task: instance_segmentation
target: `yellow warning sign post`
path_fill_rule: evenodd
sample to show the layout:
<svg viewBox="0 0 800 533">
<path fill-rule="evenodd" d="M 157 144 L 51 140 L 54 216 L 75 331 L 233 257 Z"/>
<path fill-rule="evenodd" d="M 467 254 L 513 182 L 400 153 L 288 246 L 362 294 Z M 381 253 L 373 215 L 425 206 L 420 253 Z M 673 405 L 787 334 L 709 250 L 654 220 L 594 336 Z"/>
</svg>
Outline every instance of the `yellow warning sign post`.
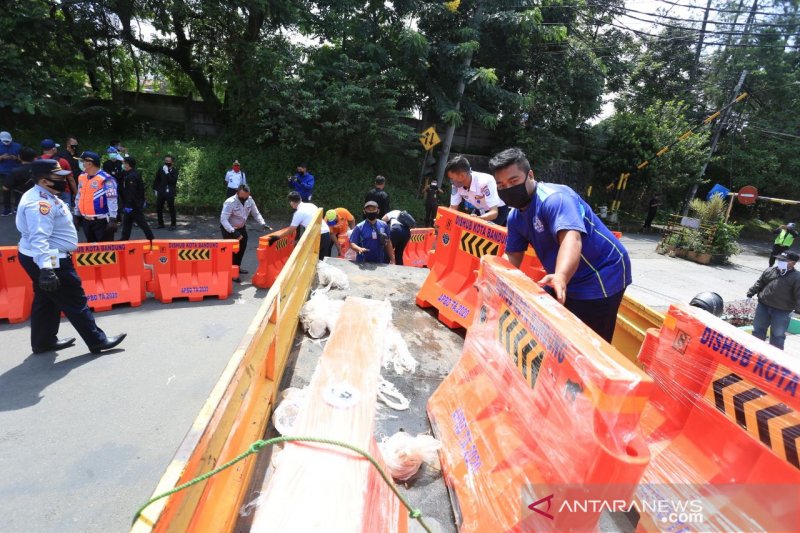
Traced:
<svg viewBox="0 0 800 533">
<path fill-rule="evenodd" d="M 427 129 L 423 131 L 419 138 L 422 145 L 426 151 L 430 151 L 432 148 L 441 143 L 441 140 L 436 131 L 434 126 L 432 126 Z"/>
</svg>

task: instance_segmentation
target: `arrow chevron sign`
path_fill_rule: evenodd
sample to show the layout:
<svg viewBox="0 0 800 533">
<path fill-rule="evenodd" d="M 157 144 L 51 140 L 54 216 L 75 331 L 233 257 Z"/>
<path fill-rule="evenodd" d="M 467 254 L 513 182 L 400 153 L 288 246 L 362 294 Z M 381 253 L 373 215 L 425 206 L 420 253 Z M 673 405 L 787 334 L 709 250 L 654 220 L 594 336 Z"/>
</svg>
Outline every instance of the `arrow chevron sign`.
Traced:
<svg viewBox="0 0 800 533">
<path fill-rule="evenodd" d="M 99 266 L 112 264 L 116 264 L 116 252 L 113 251 L 109 252 L 94 252 L 80 253 L 76 254 L 76 261 L 79 266 Z"/>
<path fill-rule="evenodd" d="M 460 249 L 465 252 L 478 258 L 480 258 L 484 255 L 497 255 L 499 251 L 499 244 L 479 236 L 473 233 L 465 232 L 461 235 L 460 244 Z"/>
<path fill-rule="evenodd" d="M 210 249 L 204 248 L 199 248 L 195 249 L 184 249 L 178 251 L 178 259 L 183 261 L 204 260 L 209 260 L 211 255 Z"/>
</svg>

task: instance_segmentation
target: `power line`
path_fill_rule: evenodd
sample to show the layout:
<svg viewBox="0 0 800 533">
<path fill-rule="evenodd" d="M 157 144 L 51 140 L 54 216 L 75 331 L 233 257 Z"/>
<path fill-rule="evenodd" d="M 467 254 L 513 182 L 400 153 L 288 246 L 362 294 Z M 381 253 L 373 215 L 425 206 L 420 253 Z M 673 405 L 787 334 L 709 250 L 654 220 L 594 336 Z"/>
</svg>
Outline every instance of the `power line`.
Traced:
<svg viewBox="0 0 800 533">
<path fill-rule="evenodd" d="M 626 17 L 639 21 L 651 23 L 651 24 L 673 29 L 677 29 L 694 32 L 698 32 L 701 30 L 689 27 L 674 25 L 661 22 L 656 20 L 646 19 L 620 12 L 620 15 Z M 749 35 L 753 32 L 747 31 L 743 32 L 706 30 L 705 34 L 716 35 L 722 35 L 726 36 L 737 35 Z M 792 34 L 787 37 L 794 37 L 799 36 L 796 34 Z"/>
<path fill-rule="evenodd" d="M 697 20 L 671 16 L 655 13 L 649 13 L 640 11 L 626 7 L 622 8 L 611 7 L 609 11 L 624 12 L 624 16 L 628 16 L 631 18 L 637 18 L 626 13 L 634 13 L 655 18 L 646 20 L 640 19 L 636 19 L 646 22 L 658 23 L 656 19 L 664 19 L 682 22 L 687 22 L 696 23 L 701 21 Z M 774 23 L 764 23 L 757 21 L 752 24 L 751 27 L 758 28 L 765 27 L 763 28 L 782 27 L 795 28 L 800 26 L 800 22 L 780 24 Z M 708 20 L 708 24 L 719 25 L 746 26 L 748 23 L 731 22 Z M 737 33 L 719 33 L 727 35 L 737 35 Z M 706 33 L 714 33 L 711 30 Z"/>
<path fill-rule="evenodd" d="M 784 132 L 775 131 L 764 129 L 754 125 L 750 124 L 749 128 L 766 133 L 780 136 L 787 137 L 800 140 L 800 136 Z"/>
<path fill-rule="evenodd" d="M 671 0 L 656 0 L 669 5 L 690 9 L 701 10 L 705 11 L 706 7 L 699 6 L 682 4 Z M 742 11 L 722 8 L 709 8 L 709 11 L 723 13 L 742 14 Z M 753 14 L 757 15 L 778 16 L 783 14 L 779 12 L 776 12 L 754 11 Z"/>
</svg>

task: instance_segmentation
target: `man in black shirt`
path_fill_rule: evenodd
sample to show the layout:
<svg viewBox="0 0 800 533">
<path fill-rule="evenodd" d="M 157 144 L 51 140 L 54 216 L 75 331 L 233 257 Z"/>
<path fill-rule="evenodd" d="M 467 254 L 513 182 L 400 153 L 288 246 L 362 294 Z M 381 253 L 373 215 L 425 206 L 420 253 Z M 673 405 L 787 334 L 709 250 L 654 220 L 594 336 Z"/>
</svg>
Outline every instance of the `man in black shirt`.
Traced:
<svg viewBox="0 0 800 533">
<path fill-rule="evenodd" d="M 33 187 L 34 183 L 31 173 L 31 164 L 34 160 L 36 156 L 36 152 L 31 147 L 22 147 L 19 152 L 19 159 L 21 164 L 11 171 L 7 176 L 4 185 L 10 192 L 14 199 L 14 205 L 18 204 L 23 193 Z"/>
<path fill-rule="evenodd" d="M 378 175 L 374 181 L 374 188 L 367 193 L 365 197 L 365 202 L 373 201 L 377 203 L 379 207 L 379 218 L 383 218 L 390 210 L 390 204 L 389 195 L 384 190 L 386 181 L 385 177 Z"/>
<path fill-rule="evenodd" d="M 164 159 L 164 165 L 157 172 L 153 185 L 153 189 L 156 194 L 156 202 L 158 222 L 158 228 L 164 228 L 163 207 L 165 202 L 167 203 L 171 220 L 170 230 L 176 229 L 176 220 L 175 199 L 177 190 L 178 170 L 174 165 L 174 158 L 170 155 L 166 155 Z"/>
<path fill-rule="evenodd" d="M 123 167 L 124 172 L 122 179 L 126 193 L 123 198 L 122 206 L 123 218 L 123 224 L 122 235 L 120 240 L 125 241 L 129 240 L 134 221 L 142 230 L 148 240 L 154 240 L 154 235 L 146 220 L 144 213 L 145 192 L 144 187 L 144 183 L 136 167 L 137 161 L 132 157 L 128 156 L 124 158 Z"/>
<path fill-rule="evenodd" d="M 652 229 L 652 223 L 657 213 L 658 208 L 661 204 L 660 194 L 656 193 L 649 201 L 648 208 L 648 213 L 643 225 L 643 229 Z"/>
<path fill-rule="evenodd" d="M 80 168 L 78 159 L 81 152 L 78 149 L 79 147 L 77 138 L 71 136 L 67 138 L 63 149 L 56 154 L 56 158 L 61 158 L 67 161 L 70 165 L 74 178 L 77 184 L 78 176 L 83 173 Z"/>
</svg>

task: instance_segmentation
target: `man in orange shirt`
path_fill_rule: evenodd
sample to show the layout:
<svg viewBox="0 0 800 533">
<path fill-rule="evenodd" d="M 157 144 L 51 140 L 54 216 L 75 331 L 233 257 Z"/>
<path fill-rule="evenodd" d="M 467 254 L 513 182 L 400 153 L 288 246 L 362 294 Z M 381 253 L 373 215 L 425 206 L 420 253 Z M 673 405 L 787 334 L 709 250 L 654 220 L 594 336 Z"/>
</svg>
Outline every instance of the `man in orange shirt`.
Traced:
<svg viewBox="0 0 800 533">
<path fill-rule="evenodd" d="M 330 256 L 332 256 L 333 247 L 336 245 L 339 257 L 343 257 L 345 252 L 338 248 L 338 241 L 339 235 L 347 235 L 348 231 L 355 227 L 355 220 L 352 214 L 345 208 L 339 208 L 328 210 L 325 215 L 325 220 L 330 229 L 331 237 L 331 252 Z"/>
</svg>

